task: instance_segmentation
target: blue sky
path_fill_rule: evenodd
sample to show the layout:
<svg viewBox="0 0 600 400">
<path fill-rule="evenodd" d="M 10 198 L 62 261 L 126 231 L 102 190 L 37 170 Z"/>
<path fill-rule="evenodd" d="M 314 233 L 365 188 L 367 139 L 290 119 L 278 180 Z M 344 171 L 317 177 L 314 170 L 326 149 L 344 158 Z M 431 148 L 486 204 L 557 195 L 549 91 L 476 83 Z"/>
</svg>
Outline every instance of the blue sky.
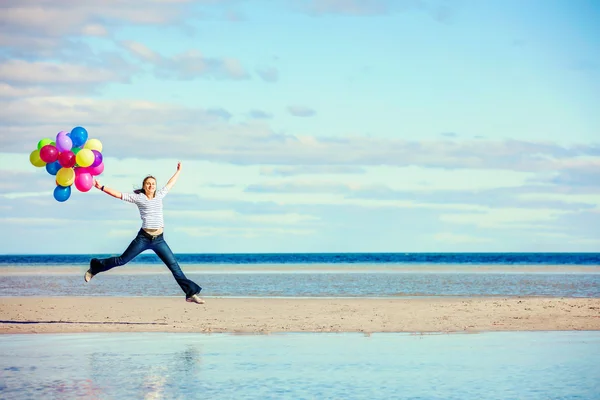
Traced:
<svg viewBox="0 0 600 400">
<path fill-rule="evenodd" d="M 178 159 L 184 167 L 180 180 L 165 200 L 166 237 L 174 252 L 349 252 L 360 251 L 425 252 L 460 251 L 600 251 L 600 36 L 600 5 L 594 1 L 291 0 L 273 1 L 213 0 L 109 0 L 90 6 L 76 0 L 7 0 L 0 5 L 0 122 L 2 126 L 0 153 L 0 214 L 3 230 L 0 253 L 120 253 L 141 225 L 136 207 L 95 191 L 74 193 L 64 204 L 53 200 L 54 177 L 29 163 L 29 155 L 39 140 L 80 125 L 102 142 L 105 170 L 99 181 L 120 191 L 132 191 L 147 174 L 154 174 L 162 186 L 174 172 Z"/>
</svg>

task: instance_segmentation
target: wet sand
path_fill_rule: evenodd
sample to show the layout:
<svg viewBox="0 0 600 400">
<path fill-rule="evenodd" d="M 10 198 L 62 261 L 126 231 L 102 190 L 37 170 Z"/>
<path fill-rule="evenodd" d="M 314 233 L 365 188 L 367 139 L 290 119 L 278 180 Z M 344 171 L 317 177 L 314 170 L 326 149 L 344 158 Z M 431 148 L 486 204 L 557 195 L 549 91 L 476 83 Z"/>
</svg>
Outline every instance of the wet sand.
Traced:
<svg viewBox="0 0 600 400">
<path fill-rule="evenodd" d="M 208 298 L 205 305 L 186 303 L 182 298 L 150 297 L 0 297 L 0 333 L 154 332 L 253 333 L 297 332 L 413 332 L 417 333 L 436 332 L 531 331 L 600 330 L 600 298 L 472 298 L 346 299 Z"/>
</svg>

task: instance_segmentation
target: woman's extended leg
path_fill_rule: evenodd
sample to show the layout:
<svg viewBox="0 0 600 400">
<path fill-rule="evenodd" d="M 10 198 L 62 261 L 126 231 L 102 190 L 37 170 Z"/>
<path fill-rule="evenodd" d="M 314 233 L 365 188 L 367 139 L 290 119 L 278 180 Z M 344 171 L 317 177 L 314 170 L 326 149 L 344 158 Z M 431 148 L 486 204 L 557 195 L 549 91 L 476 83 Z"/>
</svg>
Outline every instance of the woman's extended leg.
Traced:
<svg viewBox="0 0 600 400">
<path fill-rule="evenodd" d="M 150 248 L 150 244 L 148 239 L 138 232 L 138 234 L 123 253 L 117 257 L 111 257 L 103 259 L 92 259 L 90 263 L 90 273 L 93 275 L 109 270 L 115 267 L 125 265 L 142 252 Z"/>
<path fill-rule="evenodd" d="M 194 282 L 186 278 L 177 261 L 173 253 L 161 234 L 161 235 L 152 241 L 152 248 L 157 255 L 170 270 L 178 284 L 184 292 L 187 298 L 189 298 L 200 293 L 202 288 Z"/>
</svg>

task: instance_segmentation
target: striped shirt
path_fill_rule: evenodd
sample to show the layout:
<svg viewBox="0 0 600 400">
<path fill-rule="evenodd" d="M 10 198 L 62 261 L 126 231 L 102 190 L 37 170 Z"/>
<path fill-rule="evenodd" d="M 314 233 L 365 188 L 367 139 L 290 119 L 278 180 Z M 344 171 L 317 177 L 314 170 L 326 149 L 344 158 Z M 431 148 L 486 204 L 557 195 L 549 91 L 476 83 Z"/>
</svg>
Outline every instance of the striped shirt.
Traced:
<svg viewBox="0 0 600 400">
<path fill-rule="evenodd" d="M 157 191 L 154 198 L 148 199 L 145 193 L 122 193 L 122 200 L 125 201 L 136 204 L 138 207 L 142 221 L 142 228 L 155 229 L 162 228 L 164 227 L 163 204 L 162 200 L 168 192 L 168 188 L 166 186 Z"/>
</svg>

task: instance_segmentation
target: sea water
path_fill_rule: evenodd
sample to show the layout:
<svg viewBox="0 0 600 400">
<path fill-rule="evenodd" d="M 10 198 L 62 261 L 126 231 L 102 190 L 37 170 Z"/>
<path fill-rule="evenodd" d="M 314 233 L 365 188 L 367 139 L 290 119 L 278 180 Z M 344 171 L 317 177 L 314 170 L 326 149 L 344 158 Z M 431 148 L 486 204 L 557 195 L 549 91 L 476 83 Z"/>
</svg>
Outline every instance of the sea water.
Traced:
<svg viewBox="0 0 600 400">
<path fill-rule="evenodd" d="M 357 334 L 291 334 L 257 335 L 149 333 L 10 335 L 0 335 L 0 399 L 70 399 L 75 398 L 100 399 L 455 399 L 600 399 L 600 332 L 491 332 L 481 334 L 433 334 L 425 335 L 381 333 L 368 336 Z"/>
<path fill-rule="evenodd" d="M 560 297 L 600 297 L 600 274 L 540 272 L 533 273 L 517 272 L 397 272 L 366 271 L 356 272 L 341 271 L 337 272 L 307 271 L 289 269 L 283 272 L 248 271 L 244 272 L 233 272 L 195 271 L 184 267 L 187 277 L 195 281 L 203 288 L 202 295 L 208 297 L 401 297 L 428 296 L 537 296 Z M 55 273 L 44 271 L 19 275 L 0 275 L 0 296 L 179 296 L 183 293 L 168 271 L 155 270 L 143 271 L 125 268 L 96 275 L 87 285 L 83 279 L 84 269 Z"/>
<path fill-rule="evenodd" d="M 291 254 L 177 254 L 182 269 L 187 276 L 202 286 L 202 296 L 239 297 L 391 297 L 432 296 L 537 296 L 560 297 L 600 297 L 600 253 L 361 253 Z M 92 256 L 104 257 L 109 255 L 0 255 L 0 296 L 181 296 L 181 291 L 162 262 L 153 253 L 143 253 L 130 263 L 98 275 L 88 284 L 83 284 L 83 275 Z"/>
</svg>

